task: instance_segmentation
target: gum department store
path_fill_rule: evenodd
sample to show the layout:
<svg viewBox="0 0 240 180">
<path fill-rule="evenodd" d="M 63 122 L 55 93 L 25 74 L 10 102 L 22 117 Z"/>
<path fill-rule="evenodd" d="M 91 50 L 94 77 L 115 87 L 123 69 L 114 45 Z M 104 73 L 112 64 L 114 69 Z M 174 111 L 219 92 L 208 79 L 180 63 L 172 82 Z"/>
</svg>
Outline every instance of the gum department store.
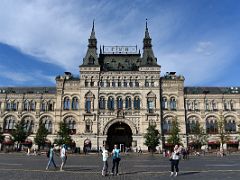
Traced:
<svg viewBox="0 0 240 180">
<path fill-rule="evenodd" d="M 220 144 L 218 130 L 218 122 L 222 117 L 225 121 L 225 132 L 230 134 L 230 139 L 224 144 L 223 148 L 233 148 L 238 149 L 239 145 L 238 132 L 238 128 L 240 117 L 240 90 L 236 87 L 184 87 L 184 77 L 176 75 L 175 72 L 166 73 L 166 75 L 160 76 L 161 66 L 157 64 L 157 59 L 154 55 L 151 40 L 146 22 L 145 35 L 143 39 L 143 50 L 142 55 L 136 46 L 101 46 L 99 56 L 97 50 L 97 40 L 95 36 L 94 23 L 88 43 L 88 48 L 82 64 L 79 67 L 80 77 L 74 77 L 71 73 L 67 72 L 63 75 L 56 77 L 56 87 L 0 87 L 0 126 L 2 127 L 5 137 L 5 141 L 9 141 L 16 122 L 23 120 L 27 123 L 26 129 L 33 133 L 28 137 L 28 141 L 34 141 L 34 137 L 38 129 L 39 123 L 44 123 L 49 133 L 47 139 L 52 142 L 56 138 L 59 126 L 59 122 L 63 121 L 68 124 L 72 138 L 75 142 L 77 147 L 83 148 L 84 144 L 91 142 L 92 149 L 97 149 L 107 143 L 110 147 L 115 143 L 124 145 L 126 147 L 131 147 L 141 146 L 142 149 L 146 150 L 143 137 L 149 124 L 155 124 L 161 135 L 160 142 L 160 148 L 168 146 L 167 139 L 172 126 L 172 120 L 177 119 L 180 125 L 181 131 L 180 135 L 183 144 L 186 146 L 192 143 L 191 136 L 192 130 L 198 121 L 203 127 L 208 135 L 208 147 L 214 148 L 218 148 Z"/>
</svg>

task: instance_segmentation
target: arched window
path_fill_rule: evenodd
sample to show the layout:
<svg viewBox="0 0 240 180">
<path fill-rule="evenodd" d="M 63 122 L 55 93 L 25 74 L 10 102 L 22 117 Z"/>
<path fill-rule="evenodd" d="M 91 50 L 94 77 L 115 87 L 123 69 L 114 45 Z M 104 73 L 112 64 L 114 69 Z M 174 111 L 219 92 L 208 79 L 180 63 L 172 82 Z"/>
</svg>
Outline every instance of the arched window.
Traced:
<svg viewBox="0 0 240 180">
<path fill-rule="evenodd" d="M 69 134 L 72 134 L 70 135 L 75 134 L 76 134 L 76 122 L 74 117 L 70 116 L 68 117 L 64 120 L 64 121 L 68 127 L 69 129 Z"/>
<path fill-rule="evenodd" d="M 85 110 L 87 113 L 91 113 L 89 112 L 94 111 L 94 95 L 90 90 L 89 92 L 85 94 Z"/>
<path fill-rule="evenodd" d="M 29 111 L 30 109 L 30 102 L 27 100 L 25 100 L 24 103 L 24 109 L 23 107 L 24 111 Z"/>
<path fill-rule="evenodd" d="M 135 87 L 139 87 L 139 83 L 138 80 L 135 80 Z"/>
<path fill-rule="evenodd" d="M 93 87 L 94 85 L 94 81 L 92 76 L 91 79 L 90 86 Z"/>
<path fill-rule="evenodd" d="M 152 76 L 151 79 L 151 87 L 154 87 L 154 80 Z"/>
<path fill-rule="evenodd" d="M 125 78 L 124 81 L 124 87 L 127 87 L 127 82 Z"/>
<path fill-rule="evenodd" d="M 131 78 L 130 79 L 129 86 L 132 87 L 133 87 L 133 82 Z"/>
<path fill-rule="evenodd" d="M 112 81 L 112 87 L 116 87 L 116 83 L 114 79 Z"/>
<path fill-rule="evenodd" d="M 229 116 L 225 118 L 225 132 L 231 133 L 235 133 L 236 131 L 236 122 L 234 117 L 230 116 Z"/>
<path fill-rule="evenodd" d="M 214 134 L 218 133 L 218 127 L 217 118 L 215 116 L 211 116 L 207 118 L 206 123 L 206 132 L 210 134 Z"/>
<path fill-rule="evenodd" d="M 122 97 L 117 97 L 117 109 L 123 109 L 123 102 Z"/>
<path fill-rule="evenodd" d="M 113 97 L 109 97 L 108 100 L 108 109 L 110 110 L 114 110 L 114 98 Z"/>
<path fill-rule="evenodd" d="M 135 98 L 134 96 L 134 109 L 136 110 L 140 110 L 140 99 L 137 95 Z"/>
<path fill-rule="evenodd" d="M 163 110 L 169 109 L 168 108 L 168 104 L 167 99 L 168 98 L 164 97 L 162 99 L 162 106 Z"/>
<path fill-rule="evenodd" d="M 22 120 L 24 121 L 25 127 L 24 128 L 25 132 L 29 133 L 33 133 L 34 127 L 34 121 L 32 117 L 30 116 L 25 116 Z"/>
<path fill-rule="evenodd" d="M 46 110 L 50 111 L 54 111 L 54 102 L 53 101 L 49 101 L 47 105 L 49 105 L 47 107 L 49 108 Z"/>
<path fill-rule="evenodd" d="M 41 104 L 41 111 L 47 111 L 47 107 L 48 105 L 46 101 L 44 99 Z"/>
<path fill-rule="evenodd" d="M 118 82 L 118 87 L 121 87 L 121 79 L 119 77 Z"/>
<path fill-rule="evenodd" d="M 156 100 L 156 96 L 153 92 L 149 92 L 147 95 L 147 105 L 148 111 L 149 113 L 153 113 L 156 107 L 155 108 L 156 102 L 155 104 Z"/>
<path fill-rule="evenodd" d="M 172 125 L 173 117 L 166 117 L 163 122 L 163 132 L 164 134 L 168 134 L 171 133 L 172 127 Z"/>
<path fill-rule="evenodd" d="M 85 111 L 89 113 L 91 112 L 91 98 L 87 97 L 89 98 L 86 98 L 85 103 Z"/>
<path fill-rule="evenodd" d="M 73 97 L 72 102 L 72 110 L 78 110 L 79 106 L 78 99 L 77 97 Z"/>
<path fill-rule="evenodd" d="M 92 133 L 92 121 L 88 119 L 88 120 L 85 121 L 85 133 Z"/>
<path fill-rule="evenodd" d="M 49 116 L 44 116 L 41 120 L 41 121 L 44 125 L 46 129 L 47 129 L 49 134 L 53 133 L 52 132 L 52 118 Z"/>
<path fill-rule="evenodd" d="M 110 87 L 110 80 L 108 78 L 106 81 L 106 87 Z"/>
<path fill-rule="evenodd" d="M 105 109 L 105 98 L 104 97 L 100 97 L 99 102 L 99 109 Z"/>
<path fill-rule="evenodd" d="M 196 110 L 194 111 L 199 110 L 199 102 L 196 100 L 194 100 L 193 103 L 193 110 Z"/>
<path fill-rule="evenodd" d="M 64 110 L 70 110 L 70 101 L 69 97 L 65 97 L 64 100 L 64 105 L 63 106 Z"/>
<path fill-rule="evenodd" d="M 31 101 L 30 103 L 30 107 L 31 111 L 35 111 L 36 107 L 36 102 L 35 101 Z"/>
<path fill-rule="evenodd" d="M 213 110 L 217 110 L 217 104 L 215 100 L 212 100 L 211 105 L 212 106 L 211 109 Z"/>
<path fill-rule="evenodd" d="M 11 133 L 15 128 L 15 124 L 16 120 L 15 117 L 10 115 L 11 116 L 7 116 L 4 121 L 4 127 L 3 125 L 4 129 L 4 132 L 7 133 Z"/>
<path fill-rule="evenodd" d="M 132 107 L 131 97 L 126 97 L 125 102 L 125 108 L 127 109 L 131 109 Z"/>
<path fill-rule="evenodd" d="M 149 87 L 149 82 L 146 78 L 145 83 L 145 87 Z"/>
<path fill-rule="evenodd" d="M 193 116 L 192 116 L 188 118 L 186 126 L 187 126 L 187 133 L 192 134 L 193 134 L 197 133 L 200 129 L 199 119 L 197 117 Z"/>
<path fill-rule="evenodd" d="M 6 110 L 9 111 L 11 110 L 11 101 L 9 100 L 7 101 Z"/>
<path fill-rule="evenodd" d="M 172 110 L 176 110 L 176 99 L 173 97 L 171 97 L 170 100 L 170 109 Z"/>
</svg>

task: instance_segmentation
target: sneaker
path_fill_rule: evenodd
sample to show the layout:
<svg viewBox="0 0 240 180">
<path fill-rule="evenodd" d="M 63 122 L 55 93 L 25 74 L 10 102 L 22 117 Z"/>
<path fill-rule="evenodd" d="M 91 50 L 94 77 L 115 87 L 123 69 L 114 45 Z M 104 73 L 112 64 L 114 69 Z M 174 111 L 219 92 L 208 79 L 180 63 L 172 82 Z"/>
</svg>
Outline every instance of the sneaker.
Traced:
<svg viewBox="0 0 240 180">
<path fill-rule="evenodd" d="M 173 175 L 173 172 L 171 172 L 170 177 L 174 176 Z"/>
<path fill-rule="evenodd" d="M 175 175 L 175 177 L 178 176 L 178 172 L 176 172 Z"/>
<path fill-rule="evenodd" d="M 113 171 L 112 173 L 111 171 L 110 175 L 114 175 Z"/>
<path fill-rule="evenodd" d="M 119 176 L 118 172 L 116 175 L 117 176 Z"/>
</svg>

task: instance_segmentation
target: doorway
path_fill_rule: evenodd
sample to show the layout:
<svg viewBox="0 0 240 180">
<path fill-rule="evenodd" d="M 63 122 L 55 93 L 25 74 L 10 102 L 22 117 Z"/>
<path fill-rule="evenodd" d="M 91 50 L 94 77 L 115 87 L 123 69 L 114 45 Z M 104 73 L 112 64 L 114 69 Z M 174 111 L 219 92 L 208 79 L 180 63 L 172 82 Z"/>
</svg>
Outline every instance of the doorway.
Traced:
<svg viewBox="0 0 240 180">
<path fill-rule="evenodd" d="M 125 149 L 131 147 L 132 145 L 132 131 L 130 127 L 125 123 L 121 122 L 117 122 L 115 123 L 109 127 L 107 134 L 107 144 L 110 151 L 112 150 L 115 144 L 117 144 L 121 149 L 121 151 L 125 151 Z"/>
</svg>

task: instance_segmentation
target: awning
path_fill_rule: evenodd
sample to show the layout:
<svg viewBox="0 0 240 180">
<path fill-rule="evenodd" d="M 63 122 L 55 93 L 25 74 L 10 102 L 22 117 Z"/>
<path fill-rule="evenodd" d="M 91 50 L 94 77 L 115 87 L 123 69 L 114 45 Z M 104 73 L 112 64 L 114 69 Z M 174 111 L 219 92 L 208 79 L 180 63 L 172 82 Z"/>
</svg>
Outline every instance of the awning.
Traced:
<svg viewBox="0 0 240 180">
<path fill-rule="evenodd" d="M 209 140 L 208 145 L 213 145 L 214 144 L 219 145 L 221 143 L 218 141 L 210 141 Z"/>
<path fill-rule="evenodd" d="M 235 140 L 231 140 L 227 142 L 225 143 L 227 144 L 239 144 L 239 141 Z"/>
</svg>

